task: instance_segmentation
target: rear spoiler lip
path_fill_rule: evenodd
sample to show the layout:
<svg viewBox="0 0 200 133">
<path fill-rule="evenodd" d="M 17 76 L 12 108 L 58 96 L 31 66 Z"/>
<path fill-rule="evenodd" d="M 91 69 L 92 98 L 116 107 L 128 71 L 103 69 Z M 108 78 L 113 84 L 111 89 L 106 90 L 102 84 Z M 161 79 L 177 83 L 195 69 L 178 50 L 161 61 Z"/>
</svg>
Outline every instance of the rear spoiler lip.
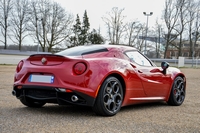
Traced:
<svg viewBox="0 0 200 133">
<path fill-rule="evenodd" d="M 39 55 L 51 56 L 55 56 L 64 57 L 63 55 L 53 54 L 49 53 L 46 53 L 42 54 L 33 54 L 28 57 L 31 57 Z"/>
<path fill-rule="evenodd" d="M 35 56 L 39 55 L 43 56 L 41 55 L 48 56 L 54 56 L 66 58 L 71 59 L 75 58 L 78 59 L 80 58 L 83 59 L 83 56 L 66 56 L 57 54 L 45 53 L 43 54 L 33 54 L 29 56 L 29 58 Z"/>
</svg>

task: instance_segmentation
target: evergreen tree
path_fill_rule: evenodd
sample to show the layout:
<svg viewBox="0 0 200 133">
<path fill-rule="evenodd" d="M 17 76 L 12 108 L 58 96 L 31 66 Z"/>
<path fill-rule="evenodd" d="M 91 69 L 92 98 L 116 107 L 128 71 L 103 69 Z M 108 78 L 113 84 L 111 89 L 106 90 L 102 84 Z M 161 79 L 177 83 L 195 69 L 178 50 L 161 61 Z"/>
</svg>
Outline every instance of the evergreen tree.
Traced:
<svg viewBox="0 0 200 133">
<path fill-rule="evenodd" d="M 82 25 L 79 18 L 79 15 L 77 14 L 76 22 L 74 26 L 73 24 L 73 30 L 74 36 L 71 36 L 69 41 L 72 45 L 70 46 L 75 46 L 82 45 L 90 43 L 95 44 L 100 44 L 104 43 L 104 38 L 99 34 L 101 33 L 97 33 L 97 32 L 94 28 L 89 34 L 90 25 L 86 10 L 85 10 L 83 18 L 83 20 Z"/>
<path fill-rule="evenodd" d="M 89 19 L 87 15 L 87 11 L 85 10 L 83 18 L 83 20 L 81 32 L 81 37 L 80 40 L 81 38 L 80 43 L 82 45 L 89 43 L 88 38 L 88 32 L 90 28 Z"/>
<path fill-rule="evenodd" d="M 80 38 L 81 34 L 81 24 L 80 19 L 78 13 L 77 16 L 75 25 L 73 25 L 73 30 L 74 36 L 71 36 L 70 38 L 70 42 L 75 46 L 79 45 L 80 44 L 80 40 L 81 36 Z"/>
<path fill-rule="evenodd" d="M 89 33 L 88 38 L 89 42 L 93 44 L 100 44 L 104 43 L 104 38 L 99 34 L 101 33 L 96 33 L 98 32 L 94 29 Z"/>
</svg>

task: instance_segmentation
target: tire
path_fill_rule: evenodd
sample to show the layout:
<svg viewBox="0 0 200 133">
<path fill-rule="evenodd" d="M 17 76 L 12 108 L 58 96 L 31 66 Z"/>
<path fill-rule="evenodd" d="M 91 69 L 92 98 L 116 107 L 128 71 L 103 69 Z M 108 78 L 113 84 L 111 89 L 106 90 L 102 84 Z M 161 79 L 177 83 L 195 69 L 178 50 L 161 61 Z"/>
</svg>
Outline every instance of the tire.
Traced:
<svg viewBox="0 0 200 133">
<path fill-rule="evenodd" d="M 27 98 L 26 99 L 22 98 L 21 100 L 20 98 L 21 103 L 25 105 L 26 106 L 30 107 L 39 108 L 45 105 L 46 103 L 47 102 L 33 101 Z"/>
<path fill-rule="evenodd" d="M 170 105 L 175 106 L 179 106 L 184 102 L 185 96 L 185 83 L 182 77 L 178 76 L 180 77 L 176 77 L 173 84 L 170 95 L 169 99 L 167 103 Z"/>
<path fill-rule="evenodd" d="M 98 115 L 105 116 L 112 116 L 116 114 L 120 110 L 123 100 L 123 90 L 122 86 L 120 82 L 117 78 L 113 77 L 108 77 L 103 83 L 100 88 L 99 92 L 94 105 L 93 108 L 94 112 Z"/>
</svg>

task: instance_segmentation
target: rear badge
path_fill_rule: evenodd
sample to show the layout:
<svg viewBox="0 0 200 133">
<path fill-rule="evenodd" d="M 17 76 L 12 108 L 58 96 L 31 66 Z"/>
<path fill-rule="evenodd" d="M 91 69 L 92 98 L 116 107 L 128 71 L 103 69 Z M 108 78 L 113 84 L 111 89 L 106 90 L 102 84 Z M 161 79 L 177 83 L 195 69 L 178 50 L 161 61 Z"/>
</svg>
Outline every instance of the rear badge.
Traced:
<svg viewBox="0 0 200 133">
<path fill-rule="evenodd" d="M 43 57 L 41 60 L 42 64 L 45 64 L 47 61 L 47 59 Z"/>
</svg>

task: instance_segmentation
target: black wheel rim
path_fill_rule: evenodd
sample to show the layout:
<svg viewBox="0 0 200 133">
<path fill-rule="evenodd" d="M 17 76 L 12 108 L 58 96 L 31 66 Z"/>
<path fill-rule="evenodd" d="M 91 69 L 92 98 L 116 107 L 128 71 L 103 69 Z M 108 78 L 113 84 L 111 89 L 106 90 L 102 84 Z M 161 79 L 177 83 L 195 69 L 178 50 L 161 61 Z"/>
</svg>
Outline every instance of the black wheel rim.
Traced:
<svg viewBox="0 0 200 133">
<path fill-rule="evenodd" d="M 177 103 L 181 104 L 184 100 L 185 96 L 185 88 L 184 83 L 182 79 L 180 79 L 176 81 L 174 86 L 174 90 L 173 91 L 174 97 Z"/>
<path fill-rule="evenodd" d="M 120 85 L 118 81 L 114 81 L 112 80 L 110 81 L 106 84 L 104 92 L 103 97 L 104 106 L 107 111 L 111 113 L 114 113 L 118 111 L 121 107 L 122 102 L 123 98 L 122 94 L 123 94 L 121 85 Z"/>
</svg>

